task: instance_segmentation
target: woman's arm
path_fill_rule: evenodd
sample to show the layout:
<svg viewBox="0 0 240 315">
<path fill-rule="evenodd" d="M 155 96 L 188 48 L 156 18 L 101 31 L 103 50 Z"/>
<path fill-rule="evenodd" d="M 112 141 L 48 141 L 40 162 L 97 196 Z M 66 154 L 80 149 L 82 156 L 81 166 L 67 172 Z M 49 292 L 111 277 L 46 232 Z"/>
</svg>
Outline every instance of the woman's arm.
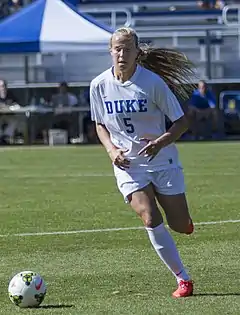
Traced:
<svg viewBox="0 0 240 315">
<path fill-rule="evenodd" d="M 182 134 L 186 132 L 188 128 L 188 123 L 187 119 L 184 115 L 174 122 L 173 123 L 173 124 L 163 135 L 156 139 L 156 141 L 158 144 L 160 148 L 160 149 L 174 142 L 180 138 Z"/>
<path fill-rule="evenodd" d="M 105 148 L 107 152 L 108 153 L 109 153 L 113 150 L 115 150 L 117 149 L 111 141 L 109 132 L 105 126 L 105 125 L 98 123 L 96 123 L 96 131 L 99 138 L 101 142 Z"/>
<path fill-rule="evenodd" d="M 110 138 L 110 135 L 106 127 L 102 124 L 96 123 L 96 128 L 97 134 L 101 142 L 105 148 L 108 154 L 113 163 L 114 164 L 120 168 L 128 168 L 130 163 L 124 156 L 124 154 L 126 151 L 126 150 L 119 148 L 116 147 L 112 142 Z"/>
</svg>

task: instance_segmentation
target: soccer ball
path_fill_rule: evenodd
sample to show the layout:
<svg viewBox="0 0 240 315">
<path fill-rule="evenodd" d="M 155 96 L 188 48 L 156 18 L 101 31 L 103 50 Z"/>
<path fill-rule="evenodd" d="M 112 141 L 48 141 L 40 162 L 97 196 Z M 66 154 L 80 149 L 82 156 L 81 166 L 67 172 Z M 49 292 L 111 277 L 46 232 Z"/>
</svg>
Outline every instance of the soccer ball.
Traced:
<svg viewBox="0 0 240 315">
<path fill-rule="evenodd" d="M 32 271 L 24 271 L 15 275 L 11 280 L 8 287 L 9 297 L 12 302 L 16 305 L 22 308 L 32 307 L 36 307 L 40 305 L 44 299 L 46 292 L 46 286 L 44 281 L 42 277 L 38 274 Z"/>
</svg>

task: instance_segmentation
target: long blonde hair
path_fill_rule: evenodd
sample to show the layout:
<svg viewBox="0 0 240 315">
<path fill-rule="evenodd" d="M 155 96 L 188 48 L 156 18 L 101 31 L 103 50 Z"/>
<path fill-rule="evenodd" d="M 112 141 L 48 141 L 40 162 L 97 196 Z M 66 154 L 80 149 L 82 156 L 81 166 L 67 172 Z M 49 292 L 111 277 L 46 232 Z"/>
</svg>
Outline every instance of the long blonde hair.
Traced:
<svg viewBox="0 0 240 315">
<path fill-rule="evenodd" d="M 183 53 L 178 51 L 174 49 L 160 48 L 152 48 L 147 45 L 140 45 L 138 36 L 134 30 L 128 27 L 123 27 L 116 30 L 113 34 L 110 40 L 110 46 L 112 45 L 112 41 L 113 35 L 119 34 L 133 37 L 137 48 L 139 49 L 139 54 L 136 62 L 140 65 L 149 70 L 159 75 L 167 84 L 172 91 L 179 97 L 183 99 L 187 99 L 192 91 L 196 87 L 193 83 L 194 73 L 194 65 Z"/>
</svg>

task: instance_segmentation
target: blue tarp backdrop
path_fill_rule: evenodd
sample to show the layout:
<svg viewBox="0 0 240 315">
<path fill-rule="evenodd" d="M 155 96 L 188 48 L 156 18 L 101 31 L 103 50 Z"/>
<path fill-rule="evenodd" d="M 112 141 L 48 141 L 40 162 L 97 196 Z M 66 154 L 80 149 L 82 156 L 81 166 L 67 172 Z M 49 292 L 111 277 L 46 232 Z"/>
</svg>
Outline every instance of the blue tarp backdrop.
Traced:
<svg viewBox="0 0 240 315">
<path fill-rule="evenodd" d="M 59 0 L 37 0 L 20 11 L 7 18 L 0 23 L 0 53 L 18 53 L 59 52 L 74 52 L 86 50 L 87 51 L 92 50 L 107 49 L 112 30 L 107 26 L 100 24 L 90 17 L 77 11 L 77 8 L 65 1 Z"/>
</svg>

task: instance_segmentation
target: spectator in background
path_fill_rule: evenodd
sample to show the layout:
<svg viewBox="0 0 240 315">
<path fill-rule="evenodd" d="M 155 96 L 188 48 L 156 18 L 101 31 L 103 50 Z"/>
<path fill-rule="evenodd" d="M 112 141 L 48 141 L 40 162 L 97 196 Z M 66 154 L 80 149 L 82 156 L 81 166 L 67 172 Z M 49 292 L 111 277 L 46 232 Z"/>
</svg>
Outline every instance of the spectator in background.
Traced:
<svg viewBox="0 0 240 315">
<path fill-rule="evenodd" d="M 201 80 L 198 84 L 198 88 L 194 91 L 191 98 L 190 98 L 188 110 L 188 115 L 190 122 L 190 129 L 196 139 L 203 138 L 211 138 L 216 136 L 217 138 L 222 137 L 224 133 L 223 129 L 224 129 L 222 121 L 221 116 L 218 110 L 215 96 L 213 92 L 209 88 L 205 81 Z"/>
<path fill-rule="evenodd" d="M 0 19 L 2 19 L 9 15 L 10 13 L 9 9 L 8 0 L 4 0 L 0 1 Z"/>
<path fill-rule="evenodd" d="M 4 80 L 0 79 L 0 104 L 9 105 L 19 104 L 18 103 L 18 102 L 14 95 L 8 90 L 7 86 L 7 82 Z"/>
<path fill-rule="evenodd" d="M 22 0 L 10 0 L 9 7 L 11 15 L 12 14 L 16 13 L 17 12 L 22 9 L 23 5 L 23 4 Z"/>
<path fill-rule="evenodd" d="M 48 129 L 62 129 L 68 131 L 68 137 L 70 142 L 72 138 L 76 138 L 78 134 L 78 113 L 71 110 L 71 107 L 78 106 L 79 103 L 77 98 L 74 94 L 69 92 L 69 88 L 67 82 L 63 82 L 59 84 L 59 89 L 58 93 L 53 95 L 51 100 L 51 104 L 54 110 L 54 115 L 51 120 L 50 125 L 48 124 L 43 132 L 43 137 L 44 143 L 48 143 Z"/>
<path fill-rule="evenodd" d="M 203 137 L 204 138 L 211 138 L 213 134 L 218 128 L 218 112 L 216 106 L 216 100 L 214 95 L 212 91 L 208 87 L 205 81 L 201 80 L 198 84 L 198 88 L 194 91 L 189 102 L 188 114 L 190 121 L 190 128 L 195 138 Z"/>
<path fill-rule="evenodd" d="M 225 1 L 223 0 L 200 0 L 202 1 L 198 1 L 198 6 L 203 9 L 222 9 L 224 7 L 225 3 Z"/>
<path fill-rule="evenodd" d="M 23 7 L 36 1 L 37 0 L 0 0 L 0 20 L 6 17 L 11 14 L 13 14 L 17 12 L 23 8 L 21 7 Z"/>
<path fill-rule="evenodd" d="M 53 95 L 52 100 L 53 107 L 61 107 L 70 106 L 74 106 L 78 105 L 78 101 L 77 97 L 73 94 L 69 92 L 69 88 L 67 83 L 66 82 L 62 82 L 59 86 L 59 91 L 57 94 Z"/>
<path fill-rule="evenodd" d="M 79 105 L 82 106 L 89 106 L 90 108 L 89 92 L 89 87 L 88 87 L 84 88 L 84 89 L 80 91 L 79 96 Z"/>
<path fill-rule="evenodd" d="M 14 115 L 5 115 L 4 112 L 4 108 L 7 112 L 8 107 L 14 105 L 19 105 L 18 101 L 12 93 L 8 90 L 7 86 L 7 82 L 4 80 L 0 79 L 0 107 L 3 111 L 2 110 L 3 114 L 0 117 L 0 144 L 9 144 L 13 142 L 14 137 L 17 132 L 20 133 L 20 127 L 21 127 L 16 118 Z"/>
<path fill-rule="evenodd" d="M 221 0 L 216 0 L 215 7 L 215 9 L 219 9 L 222 10 L 223 9 L 225 5 L 225 1 Z"/>
</svg>

